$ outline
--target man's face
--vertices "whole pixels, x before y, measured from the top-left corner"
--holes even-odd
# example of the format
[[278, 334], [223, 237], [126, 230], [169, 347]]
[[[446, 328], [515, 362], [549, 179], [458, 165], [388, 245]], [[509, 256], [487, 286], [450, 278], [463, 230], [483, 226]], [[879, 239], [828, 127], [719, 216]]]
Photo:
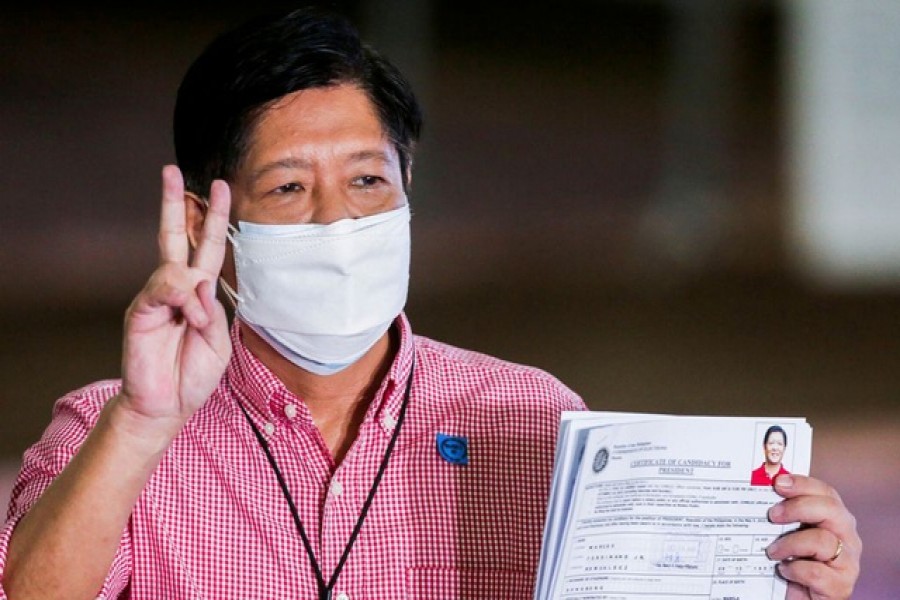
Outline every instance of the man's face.
[[785, 442], [784, 435], [780, 432], [777, 431], [770, 434], [764, 445], [766, 460], [769, 464], [778, 464], [782, 461], [785, 447]]
[[[397, 152], [383, 130], [372, 103], [363, 91], [351, 84], [298, 91], [279, 100], [259, 118], [251, 136], [248, 151], [231, 185], [233, 221], [244, 221], [265, 224], [311, 223], [326, 224], [342, 219], [369, 216], [401, 207], [407, 202]], [[224, 278], [234, 286], [233, 263], [230, 257], [225, 260]]]

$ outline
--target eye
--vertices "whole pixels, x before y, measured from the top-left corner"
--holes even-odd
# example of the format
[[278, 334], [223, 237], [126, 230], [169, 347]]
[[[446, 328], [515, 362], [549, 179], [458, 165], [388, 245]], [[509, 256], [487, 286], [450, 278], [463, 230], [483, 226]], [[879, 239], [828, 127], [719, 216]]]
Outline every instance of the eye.
[[273, 191], [273, 193], [280, 194], [285, 194], [302, 192], [304, 188], [300, 183], [295, 182], [291, 182], [277, 187]]
[[358, 188], [370, 188], [375, 186], [385, 181], [384, 179], [378, 176], [370, 175], [365, 175], [354, 178], [351, 182], [351, 185]]

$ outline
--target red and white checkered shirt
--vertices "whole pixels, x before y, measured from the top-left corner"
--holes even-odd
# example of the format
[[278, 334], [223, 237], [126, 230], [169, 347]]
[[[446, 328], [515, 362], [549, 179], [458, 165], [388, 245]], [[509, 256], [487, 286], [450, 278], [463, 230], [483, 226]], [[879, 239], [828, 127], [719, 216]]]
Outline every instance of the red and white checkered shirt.
[[[456, 348], [413, 334], [404, 316], [397, 321], [401, 342], [395, 361], [370, 406], [354, 444], [337, 467], [302, 400], [290, 392], [241, 342], [237, 327], [232, 328], [233, 358], [217, 390], [177, 436], [138, 499], [99, 598], [151, 599], [255, 599], [316, 598], [317, 588], [312, 568], [272, 469], [237, 403], [241, 401], [268, 442], [289, 489], [327, 582], [350, 536], [394, 429], [414, 356], [416, 362], [407, 413], [386, 470], [359, 535], [333, 589], [334, 599], [451, 598], [532, 598], [560, 412], [585, 409], [581, 398], [545, 372]], [[5, 526], [0, 531], [0, 574], [14, 526], [76, 453], [106, 401], [119, 391], [120, 382], [106, 380], [74, 392], [57, 401], [52, 421], [41, 440], [25, 453]], [[437, 448], [437, 434], [461, 436], [468, 440], [468, 465], [444, 460]]]

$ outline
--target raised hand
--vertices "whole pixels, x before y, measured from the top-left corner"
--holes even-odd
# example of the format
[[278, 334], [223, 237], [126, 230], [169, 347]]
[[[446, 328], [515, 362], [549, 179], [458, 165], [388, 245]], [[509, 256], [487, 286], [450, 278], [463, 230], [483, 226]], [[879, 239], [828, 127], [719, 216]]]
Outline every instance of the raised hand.
[[775, 491], [786, 499], [772, 507], [769, 512], [769, 519], [776, 524], [801, 523], [800, 529], [786, 535], [769, 546], [767, 553], [770, 559], [782, 561], [778, 566], [779, 573], [790, 582], [786, 600], [849, 600], [859, 574], [862, 543], [856, 529], [856, 521], [833, 488], [818, 479], [796, 475], [780, 475], [775, 482]]
[[146, 427], [174, 436], [195, 411], [204, 403], [218, 383], [230, 358], [231, 347], [225, 310], [215, 297], [216, 282], [224, 260], [231, 191], [223, 180], [214, 181], [210, 189], [209, 204], [201, 235], [191, 261], [187, 231], [183, 178], [177, 166], [168, 165], [162, 170], [162, 203], [159, 236], [160, 264], [128, 308], [125, 319], [122, 371], [123, 386], [118, 403]]

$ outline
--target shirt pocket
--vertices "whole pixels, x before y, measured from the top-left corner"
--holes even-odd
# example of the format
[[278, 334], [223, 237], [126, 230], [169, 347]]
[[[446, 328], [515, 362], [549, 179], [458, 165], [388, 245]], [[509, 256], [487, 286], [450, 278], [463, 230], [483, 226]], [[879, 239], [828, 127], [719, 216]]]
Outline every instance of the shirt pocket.
[[479, 568], [418, 567], [408, 569], [409, 596], [410, 600], [424, 599], [435, 600], [478, 600], [487, 598], [494, 599], [532, 599], [534, 591], [535, 573], [526, 571]]

